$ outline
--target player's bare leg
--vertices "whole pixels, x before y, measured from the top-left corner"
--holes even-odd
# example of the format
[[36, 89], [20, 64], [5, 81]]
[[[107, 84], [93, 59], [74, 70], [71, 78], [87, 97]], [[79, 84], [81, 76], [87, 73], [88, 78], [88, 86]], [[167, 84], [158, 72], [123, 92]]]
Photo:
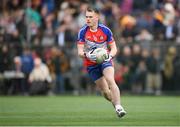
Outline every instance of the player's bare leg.
[[118, 87], [114, 79], [114, 68], [112, 66], [108, 66], [110, 67], [106, 67], [103, 71], [103, 74], [107, 82], [111, 92], [112, 102], [112, 103], [114, 106], [117, 113], [119, 117], [123, 117], [126, 113], [122, 106], [121, 107], [120, 98], [120, 92]]
[[106, 80], [112, 93], [113, 93], [112, 96], [112, 101], [113, 105], [120, 105], [120, 92], [114, 80], [114, 71], [113, 67], [108, 67], [104, 69], [103, 73]]
[[101, 93], [107, 100], [111, 102], [112, 101], [111, 92], [107, 83], [104, 77], [102, 77], [97, 80], [95, 82], [98, 88], [99, 90], [100, 88]]

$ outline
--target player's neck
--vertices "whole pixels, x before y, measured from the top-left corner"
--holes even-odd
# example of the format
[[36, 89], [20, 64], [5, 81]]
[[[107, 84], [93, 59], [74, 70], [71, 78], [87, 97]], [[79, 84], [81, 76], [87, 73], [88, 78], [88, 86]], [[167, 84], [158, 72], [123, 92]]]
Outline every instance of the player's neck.
[[92, 32], [96, 32], [98, 27], [98, 24], [95, 25], [90, 27], [90, 31]]

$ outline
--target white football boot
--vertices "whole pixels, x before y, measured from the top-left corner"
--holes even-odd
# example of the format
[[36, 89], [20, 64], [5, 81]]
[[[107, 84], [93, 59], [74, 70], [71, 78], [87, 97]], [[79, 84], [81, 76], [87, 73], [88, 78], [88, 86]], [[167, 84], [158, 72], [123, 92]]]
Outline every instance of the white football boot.
[[123, 108], [123, 107], [116, 109], [117, 116], [120, 118], [121, 118], [126, 115], [126, 112]]

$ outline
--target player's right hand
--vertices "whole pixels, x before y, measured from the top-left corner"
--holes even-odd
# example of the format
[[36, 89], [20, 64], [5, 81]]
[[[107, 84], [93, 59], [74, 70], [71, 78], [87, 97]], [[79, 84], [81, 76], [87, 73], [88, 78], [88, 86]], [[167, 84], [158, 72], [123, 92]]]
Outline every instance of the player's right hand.
[[90, 52], [85, 53], [85, 57], [91, 61], [96, 62], [96, 54], [92, 52], [94, 51], [88, 51]]

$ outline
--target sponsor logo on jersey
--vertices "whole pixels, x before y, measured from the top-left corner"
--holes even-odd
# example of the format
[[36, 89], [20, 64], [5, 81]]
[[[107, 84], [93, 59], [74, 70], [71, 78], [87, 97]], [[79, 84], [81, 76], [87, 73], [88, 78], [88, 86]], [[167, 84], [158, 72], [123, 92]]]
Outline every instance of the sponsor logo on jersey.
[[104, 39], [103, 35], [102, 37], [101, 35], [99, 39], [102, 41]]

